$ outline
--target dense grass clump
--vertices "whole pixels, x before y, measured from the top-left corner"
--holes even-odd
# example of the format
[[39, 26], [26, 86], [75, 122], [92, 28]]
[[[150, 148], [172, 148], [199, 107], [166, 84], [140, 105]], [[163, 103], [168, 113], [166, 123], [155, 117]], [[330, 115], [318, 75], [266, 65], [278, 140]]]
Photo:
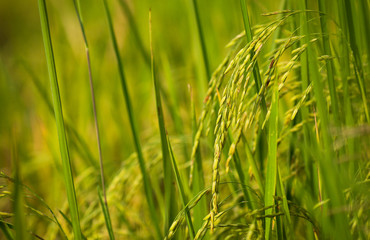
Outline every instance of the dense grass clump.
[[[100, 0], [91, 2], [75, 0], [65, 2], [38, 0], [15, 8], [9, 3], [0, 3], [0, 12], [13, 26], [3, 30], [10, 36], [0, 40], [0, 98], [3, 103], [3, 116], [0, 122], [0, 151], [3, 158], [0, 176], [0, 239], [300, 239], [369, 239], [369, 211], [370, 125], [368, 91], [370, 69], [368, 60], [370, 55], [369, 1], [330, 0], [232, 1], [171, 1], [165, 4], [160, 1]], [[5, 14], [10, 8], [13, 13], [23, 12], [25, 6], [30, 8], [22, 17], [24, 24], [19, 24], [14, 16]], [[32, 22], [41, 22], [41, 28], [34, 29]], [[25, 45], [24, 35], [28, 36], [29, 44]]]

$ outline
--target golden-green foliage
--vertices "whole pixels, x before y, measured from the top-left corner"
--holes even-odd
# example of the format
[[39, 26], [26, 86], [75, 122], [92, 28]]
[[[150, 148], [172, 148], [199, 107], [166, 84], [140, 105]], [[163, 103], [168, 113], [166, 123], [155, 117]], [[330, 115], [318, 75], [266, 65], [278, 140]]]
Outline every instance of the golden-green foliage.
[[370, 121], [368, 109], [369, 61], [369, 2], [344, 0], [219, 1], [183, 0], [178, 1], [84, 0], [56, 1], [25, 1], [21, 6], [7, 1], [0, 2], [0, 20], [9, 22], [9, 26], [0, 25], [0, 102], [3, 110], [0, 125], [0, 168], [0, 238], [11, 239], [308, 239], [367, 239], [370, 233], [369, 218]]

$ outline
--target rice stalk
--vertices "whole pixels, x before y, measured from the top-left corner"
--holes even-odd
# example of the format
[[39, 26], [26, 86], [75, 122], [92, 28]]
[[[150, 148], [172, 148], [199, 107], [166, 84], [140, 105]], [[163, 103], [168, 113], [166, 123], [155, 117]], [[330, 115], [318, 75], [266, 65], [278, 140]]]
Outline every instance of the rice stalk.
[[121, 8], [125, 14], [125, 17], [127, 17], [127, 22], [129, 23], [131, 31], [132, 31], [135, 41], [139, 48], [139, 50], [147, 65], [150, 65], [150, 56], [145, 48], [141, 37], [140, 36], [137, 25], [131, 10], [130, 9], [126, 0], [120, 0], [118, 1], [119, 3]]
[[73, 177], [70, 160], [68, 147], [65, 130], [62, 108], [58, 84], [56, 69], [51, 38], [49, 25], [46, 5], [45, 0], [39, 0], [38, 2], [42, 32], [48, 69], [51, 88], [54, 111], [58, 134], [61, 156], [62, 160], [63, 172], [67, 194], [70, 210], [75, 240], [80, 240], [82, 236], [79, 219], [78, 207], [74, 185]]
[[138, 156], [139, 164], [144, 184], [144, 188], [147, 202], [149, 207], [150, 216], [155, 229], [157, 239], [162, 239], [162, 234], [160, 230], [154, 203], [154, 198], [151, 191], [149, 175], [148, 174], [145, 166], [145, 162], [142, 151], [136, 126], [136, 122], [134, 119], [133, 110], [130, 97], [128, 91], [121, 58], [119, 51], [117, 42], [113, 27], [111, 16], [106, 0], [103, 0], [105, 10], [108, 22], [109, 30], [114, 50], [116, 57], [123, 95], [125, 100], [128, 115], [132, 134], [136, 150]]
[[195, 1], [197, 0], [192, 0], [192, 7], [195, 17], [198, 35], [201, 47], [203, 63], [205, 69], [207, 82], [209, 82], [211, 77], [211, 73], [209, 64], [207, 50], [205, 41], [204, 32], [201, 24], [199, 11], [197, 2]]
[[157, 114], [161, 140], [162, 158], [163, 163], [164, 183], [165, 187], [164, 191], [165, 205], [164, 228], [164, 232], [167, 232], [169, 227], [170, 222], [172, 222], [175, 216], [176, 208], [175, 202], [173, 201], [175, 194], [175, 190], [172, 183], [174, 176], [174, 172], [177, 180], [176, 172], [177, 171], [173, 171], [173, 165], [171, 168], [171, 158], [169, 150], [169, 144], [167, 138], [167, 134], [164, 121], [163, 110], [161, 100], [159, 83], [156, 76], [156, 71], [154, 63], [154, 59], [152, 41], [152, 26], [151, 9], [149, 12], [149, 34], [150, 42], [151, 64], [151, 74], [152, 80], [154, 84], [156, 104]]
[[370, 123], [370, 119], [368, 110], [366, 88], [364, 80], [364, 75], [362, 62], [357, 43], [355, 31], [355, 27], [353, 22], [352, 9], [352, 3], [348, 0], [342, 0], [344, 1], [344, 5], [340, 5], [346, 8], [345, 9], [341, 9], [341, 11], [345, 11], [345, 14], [347, 22], [349, 42], [351, 47], [352, 52], [353, 51], [355, 67], [356, 77], [361, 95], [362, 98], [365, 115], [367, 122]]
[[[193, 196], [196, 196], [205, 187], [204, 178], [205, 173], [204, 173], [201, 153], [198, 147], [195, 154], [195, 161], [191, 166], [191, 170], [190, 175], [191, 173], [192, 186], [191, 184]], [[205, 200], [206, 199], [202, 199], [199, 204], [195, 207], [193, 211], [194, 221], [194, 226], [195, 230], [199, 229], [202, 225], [202, 221], [203, 217], [207, 214], [207, 204]], [[195, 140], [197, 129], [198, 129], [196, 117], [195, 107], [193, 95], [193, 90], [189, 87], [191, 98], [192, 125], [193, 145]]]
[[[333, 63], [330, 59], [329, 61], [326, 61], [326, 66], [328, 83], [329, 87], [330, 96], [330, 100], [333, 113], [333, 118], [336, 125], [339, 125], [340, 121], [339, 116], [339, 109], [336, 90], [336, 87], [334, 79], [333, 67]], [[322, 16], [320, 19], [321, 29], [323, 41], [324, 54], [331, 56], [331, 51], [329, 37], [329, 33], [327, 25], [327, 20], [326, 16]], [[327, 3], [322, 0], [318, 0], [319, 11], [325, 13], [326, 11], [326, 4]]]
[[[279, 95], [278, 90], [277, 81], [275, 81], [273, 87], [273, 93], [271, 107], [271, 111], [269, 123], [269, 128], [268, 139], [269, 145], [268, 154], [266, 178], [265, 183], [266, 181], [265, 196], [265, 206], [273, 205], [276, 188], [277, 173], [278, 169], [277, 162], [277, 148], [278, 126], [278, 121]], [[266, 217], [265, 222], [265, 239], [270, 239], [271, 225], [271, 219]], [[273, 213], [273, 209], [269, 209], [265, 211], [265, 216]]]
[[99, 124], [98, 124], [96, 104], [94, 88], [92, 76], [92, 73], [90, 57], [89, 47], [82, 18], [80, 6], [80, 2], [75, 0], [74, 4], [76, 12], [79, 22], [84, 41], [89, 75], [89, 80], [92, 104], [94, 116], [95, 128], [96, 133], [98, 150], [99, 154], [99, 162], [101, 182], [101, 186], [102, 192], [98, 192], [99, 199], [104, 200], [101, 201], [102, 205], [102, 209], [105, 217], [107, 229], [111, 240], [115, 240], [111, 222], [106, 194], [105, 180], [104, 175], [104, 167], [102, 155], [100, 135]]
[[[322, 174], [319, 176], [323, 178], [323, 183], [325, 186], [328, 195], [331, 199], [332, 205], [334, 207], [338, 207], [343, 205], [343, 200], [341, 186], [338, 186], [342, 179], [339, 175], [338, 168], [333, 162], [334, 156], [332, 146], [332, 140], [331, 136], [328, 131], [329, 125], [328, 116], [326, 110], [327, 107], [323, 92], [322, 82], [320, 80], [318, 68], [315, 61], [316, 59], [315, 54], [311, 46], [309, 45], [307, 50], [308, 60], [313, 63], [308, 66], [310, 80], [312, 80], [313, 84], [313, 90], [316, 101], [317, 108], [320, 119], [321, 130], [321, 134], [320, 138], [322, 138], [324, 151], [322, 156], [320, 156], [324, 158], [319, 162], [320, 168], [319, 170]], [[336, 232], [337, 236], [348, 236], [348, 231], [346, 230], [348, 227], [347, 219], [344, 214], [337, 214], [334, 218], [335, 225], [340, 227], [339, 231]], [[307, 34], [311, 33], [309, 31]]]
[[177, 165], [175, 158], [173, 154], [172, 148], [169, 141], [168, 142], [168, 147], [170, 151], [171, 161], [173, 169], [175, 173], [176, 181], [179, 189], [180, 195], [181, 200], [186, 213], [186, 219], [188, 227], [189, 235], [190, 235], [190, 239], [194, 239], [194, 235], [195, 235], [194, 231], [193, 222], [189, 211], [187, 207], [187, 198], [186, 196], [181, 178]]

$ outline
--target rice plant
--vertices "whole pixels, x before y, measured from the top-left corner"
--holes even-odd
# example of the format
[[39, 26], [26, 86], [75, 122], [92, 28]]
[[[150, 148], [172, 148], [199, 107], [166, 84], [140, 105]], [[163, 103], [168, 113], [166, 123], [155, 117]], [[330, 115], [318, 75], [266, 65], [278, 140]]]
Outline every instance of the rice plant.
[[0, 178], [0, 239], [11, 239], [306, 239], [368, 239], [370, 235], [369, 214], [370, 125], [368, 91], [370, 69], [369, 64], [369, 2], [344, 0], [218, 1], [183, 0], [165, 2], [161, 1], [101, 0], [92, 2], [80, 0], [60, 1], [39, 0], [18, 6], [11, 2], [0, 3], [0, 17], [11, 24], [2, 28], [0, 59], [0, 99], [4, 112], [0, 122], [0, 152], [2, 156]]

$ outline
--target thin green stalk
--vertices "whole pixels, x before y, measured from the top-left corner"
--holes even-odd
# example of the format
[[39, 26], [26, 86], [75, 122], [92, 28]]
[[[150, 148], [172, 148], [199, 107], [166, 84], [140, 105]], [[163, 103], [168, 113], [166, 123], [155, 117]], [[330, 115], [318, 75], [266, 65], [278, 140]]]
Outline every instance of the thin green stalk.
[[194, 239], [195, 235], [193, 224], [189, 210], [187, 204], [188, 201], [185, 193], [184, 188], [183, 182], [179, 173], [175, 157], [174, 156], [171, 145], [169, 139], [168, 142], [168, 147], [170, 151], [170, 157], [172, 164], [173, 169], [175, 173], [176, 180], [179, 190], [181, 201], [186, 213], [186, 218], [189, 232], [190, 238], [191, 240]]
[[[238, 176], [242, 187], [242, 191], [246, 202], [249, 209], [257, 209], [255, 205], [255, 202], [251, 194], [247, 189], [245, 186], [249, 186], [249, 183], [248, 178], [245, 177], [241, 162], [237, 149], [235, 149], [235, 153], [232, 158], [235, 165], [235, 170], [236, 168]], [[231, 137], [231, 132], [229, 129], [228, 134], [228, 138], [229, 142], [233, 142], [232, 138]], [[229, 145], [225, 145], [226, 148], [224, 149], [229, 149], [230, 146]], [[227, 155], [227, 152], [225, 151], [226, 154], [224, 155]]]
[[[164, 54], [162, 54], [161, 60], [164, 72], [164, 79], [165, 77], [167, 84], [168, 82], [168, 89], [169, 94], [167, 102], [168, 108], [169, 111], [174, 123], [175, 130], [179, 136], [184, 136], [184, 127], [183, 129], [184, 124], [182, 118], [181, 120], [180, 111], [180, 106], [178, 98], [179, 96], [178, 89], [177, 84], [178, 86], [178, 82], [176, 82], [171, 71], [171, 68], [168, 57]], [[183, 147], [184, 159], [188, 159], [190, 158], [187, 146], [185, 141], [182, 142]], [[163, 92], [163, 87], [160, 86], [162, 95], [163, 97], [164, 90]], [[165, 97], [163, 100], [166, 101]]]
[[[249, 18], [249, 16], [246, 4], [246, 0], [240, 0], [242, 14], [245, 32], [246, 34], [247, 42], [251, 42], [253, 38], [253, 35], [251, 30], [251, 26]], [[262, 85], [261, 77], [260, 75], [258, 63], [256, 61], [253, 71], [254, 80], [255, 82], [256, 91], [258, 94]], [[267, 109], [265, 99], [263, 95], [262, 98], [262, 110], [264, 115], [266, 115]], [[251, 57], [252, 60], [254, 54], [252, 52]]]
[[[335, 208], [343, 206], [343, 191], [341, 182], [342, 182], [338, 172], [337, 166], [333, 160], [335, 159], [332, 148], [332, 140], [329, 132], [329, 125], [327, 116], [325, 99], [322, 91], [323, 89], [319, 75], [318, 68], [315, 62], [317, 58], [309, 46], [308, 51], [308, 58], [310, 63], [309, 68], [310, 79], [313, 81], [313, 86], [318, 112], [320, 118], [321, 126], [320, 130], [323, 141], [323, 143], [319, 143], [324, 150], [324, 154], [319, 157], [320, 170], [323, 183], [328, 196], [331, 199], [332, 207]], [[333, 216], [335, 223], [333, 224], [339, 228], [334, 235], [338, 237], [342, 236], [348, 237], [348, 223], [346, 223], [346, 217], [344, 213], [339, 213]]]
[[[151, 66], [152, 80], [154, 84], [157, 111], [158, 121], [160, 131], [162, 150], [162, 154], [164, 169], [165, 193], [166, 194], [165, 199], [166, 201], [165, 232], [167, 232], [169, 228], [169, 223], [173, 221], [175, 217], [174, 212], [171, 212], [175, 209], [174, 202], [174, 190], [172, 186], [173, 172], [174, 173], [179, 190], [181, 200], [186, 212], [186, 217], [189, 230], [190, 239], [194, 239], [195, 234], [193, 225], [189, 210], [187, 208], [187, 198], [185, 194], [184, 187], [177, 165], [175, 158], [173, 154], [171, 145], [167, 135], [165, 125], [163, 113], [162, 108], [160, 90], [159, 83], [157, 80], [155, 70], [153, 50], [152, 31], [152, 24], [151, 11], [149, 11], [149, 32], [150, 42], [151, 62]], [[172, 168], [170, 167], [172, 162]]]
[[[277, 240], [283, 240], [287, 238], [284, 238], [284, 232], [283, 228], [286, 224], [284, 223], [283, 218], [285, 216], [281, 215], [277, 215], [275, 219], [276, 219], [276, 235], [275, 233]], [[279, 209], [277, 205], [275, 208], [275, 212], [278, 212]], [[280, 192], [276, 193], [279, 194], [279, 193]]]
[[[274, 204], [274, 198], [276, 189], [277, 171], [277, 147], [278, 125], [278, 114], [279, 96], [277, 84], [277, 81], [274, 81], [273, 89], [272, 102], [271, 112], [269, 121], [268, 140], [268, 154], [266, 175], [265, 198], [265, 208]], [[271, 225], [271, 218], [265, 218], [265, 239], [268, 240], [270, 239]], [[265, 211], [265, 215], [270, 215], [274, 209], [270, 208]]]
[[199, 12], [196, 0], [192, 0], [192, 5], [195, 16], [196, 23], [201, 47], [202, 54], [204, 66], [206, 71], [207, 83], [210, 81], [211, 75], [208, 58], [206, 46], [204, 37], [204, 33], [201, 25]]
[[[316, 104], [320, 121], [320, 130], [321, 136], [318, 136], [318, 143], [323, 151], [323, 155], [318, 149], [317, 155], [320, 160], [319, 163], [320, 169], [319, 169], [325, 191], [324, 191], [330, 199], [330, 207], [335, 208], [343, 207], [343, 189], [342, 177], [340, 177], [337, 166], [334, 160], [335, 156], [333, 150], [333, 144], [331, 136], [329, 132], [329, 124], [326, 101], [324, 95], [323, 88], [317, 64], [317, 57], [310, 43], [307, 48], [308, 61], [311, 63], [308, 66], [309, 76], [313, 83], [313, 87]], [[337, 238], [342, 237], [349, 239], [349, 232], [347, 218], [344, 212], [333, 215], [329, 221], [332, 226], [332, 230], [337, 229], [333, 235]], [[306, 34], [307, 36], [311, 35], [309, 29]], [[321, 138], [323, 142], [319, 142]]]
[[[150, 57], [147, 50], [145, 49], [141, 36], [140, 38], [139, 30], [132, 12], [129, 7], [126, 0], [119, 0], [119, 3], [124, 13], [128, 23], [130, 26], [130, 30], [132, 31], [135, 42], [138, 46], [139, 50], [145, 61], [145, 64], [150, 67], [151, 63]], [[165, 89], [160, 85], [160, 89], [165, 106], [169, 109], [171, 116], [175, 123], [176, 131], [180, 134], [182, 134], [182, 122], [180, 116], [179, 118], [177, 99], [173, 97], [176, 95], [174, 91], [169, 91], [169, 96], [167, 96]], [[169, 64], [167, 58], [163, 57], [164, 63], [165, 72], [166, 76], [169, 80], [172, 80], [167, 68], [169, 68]], [[184, 145], [184, 152], [185, 156], [189, 156], [188, 155], [187, 151]], [[169, 81], [170, 84], [173, 81]], [[170, 87], [171, 90], [174, 88]]]
[[104, 174], [104, 167], [102, 155], [100, 135], [99, 124], [98, 124], [96, 104], [94, 89], [92, 74], [91, 63], [90, 58], [89, 47], [86, 35], [82, 17], [80, 6], [80, 2], [75, 0], [74, 0], [74, 4], [76, 12], [79, 22], [85, 46], [86, 56], [88, 68], [89, 76], [89, 80], [92, 104], [94, 117], [95, 129], [96, 133], [98, 150], [99, 154], [99, 164], [100, 170], [101, 184], [103, 199], [104, 207], [102, 204], [102, 207], [108, 232], [111, 240], [114, 240], [114, 234], [112, 229], [108, 203], [107, 200], [105, 183]]
[[106, 225], [110, 239], [113, 240], [115, 239], [113, 229], [110, 215], [106, 199], [106, 196], [102, 195], [104, 194], [101, 189], [102, 188], [98, 187], [98, 195], [100, 203], [100, 204], [102, 208], [103, 213]]
[[[276, 50], [277, 43], [276, 39], [277, 40], [281, 37], [283, 28], [278, 28], [273, 34], [271, 46], [269, 50], [269, 52], [272, 52]], [[284, 11], [285, 9], [289, 9], [288, 4], [289, 2], [286, 0], [282, 0], [280, 3], [279, 7], [279, 11]]]
[[[332, 60], [327, 60], [326, 63], [327, 76], [331, 101], [331, 105], [333, 114], [334, 122], [338, 127], [340, 123], [339, 116], [339, 109], [337, 96], [336, 91], [336, 87], [334, 79], [334, 68]], [[327, 16], [323, 15], [320, 19], [321, 29], [323, 39], [323, 43], [324, 53], [326, 55], [331, 56], [331, 51], [329, 39], [329, 33], [327, 23]], [[318, 0], [319, 11], [322, 13], [326, 13], [326, 1], [322, 0]]]
[[114, 30], [110, 12], [107, 4], [106, 0], [103, 0], [104, 6], [106, 12], [109, 30], [117, 62], [118, 66], [119, 76], [120, 77], [122, 90], [125, 101], [130, 124], [130, 125], [135, 147], [138, 157], [139, 164], [143, 180], [143, 183], [147, 202], [149, 207], [150, 215], [153, 224], [155, 228], [156, 236], [157, 239], [162, 239], [162, 234], [159, 227], [159, 224], [156, 212], [153, 198], [150, 178], [145, 166], [145, 162], [144, 157], [142, 151], [138, 133], [136, 129], [136, 125], [134, 119], [134, 115], [130, 97], [128, 91], [122, 62]]
[[140, 36], [136, 22], [130, 9], [127, 3], [126, 4], [126, 0], [120, 0], [118, 1], [127, 18], [127, 21], [133, 34], [135, 42], [138, 45], [139, 49], [139, 50], [145, 61], [147, 65], [150, 65], [151, 64], [150, 60], [150, 56], [149, 56], [147, 51], [144, 46], [143, 42]]
[[291, 228], [292, 224], [292, 222], [290, 212], [284, 186], [281, 175], [280, 171], [280, 167], [278, 165], [277, 170], [278, 189], [279, 194], [282, 198], [284, 215], [284, 219], [286, 219], [287, 220], [283, 222], [283, 224], [286, 230], [286, 235], [290, 237], [294, 236], [290, 234], [292, 234]]
[[39, 11], [40, 15], [41, 26], [46, 57], [48, 68], [49, 76], [51, 87], [52, 97], [56, 122], [59, 141], [59, 145], [62, 159], [63, 172], [67, 194], [68, 201], [71, 215], [74, 236], [76, 240], [81, 240], [81, 236], [82, 236], [79, 218], [78, 207], [75, 190], [72, 171], [71, 164], [68, 147], [65, 130], [61, 101], [59, 91], [58, 83], [53, 51], [46, 6], [45, 0], [38, 0]]
[[[370, 59], [370, 47], [368, 43], [370, 42], [370, 27], [369, 23], [370, 21], [369, 12], [370, 6], [370, 2], [368, 1], [362, 0], [364, 1], [359, 1], [361, 5], [360, 7], [362, 10], [362, 24], [361, 24], [364, 28], [364, 36], [366, 47], [365, 45], [367, 52], [367, 61], [369, 61]], [[368, 71], [370, 70], [370, 66], [368, 63]]]
[[355, 61], [355, 66], [358, 73], [356, 76], [361, 94], [362, 99], [365, 112], [365, 116], [368, 123], [370, 123], [370, 117], [369, 115], [367, 103], [366, 88], [364, 81], [364, 76], [361, 57], [358, 47], [355, 33], [355, 29], [353, 21], [352, 8], [352, 3], [348, 0], [344, 0], [344, 5], [346, 13], [347, 23], [349, 34], [349, 40], [351, 48], [352, 49]]
[[[343, 113], [345, 121], [345, 126], [354, 126], [354, 119], [352, 107], [351, 100], [349, 93], [348, 84], [348, 78], [350, 74], [350, 70], [349, 51], [347, 47], [340, 47], [340, 52], [339, 63], [341, 67], [340, 69], [341, 79], [342, 81], [344, 109]], [[344, 20], [346, 19], [344, 10], [344, 5], [343, 1], [337, 1], [338, 5], [337, 8], [339, 21], [342, 31], [341, 30], [340, 46], [347, 46], [346, 34], [347, 32], [347, 22]], [[355, 152], [355, 146], [354, 139], [348, 139], [348, 156], [354, 156]], [[353, 176], [355, 172], [354, 167], [354, 163], [352, 160], [349, 164], [348, 172], [350, 177]]]
[[[303, 129], [304, 134], [303, 135], [304, 146], [303, 151], [303, 157], [305, 164], [305, 170], [308, 177], [309, 186], [312, 191], [313, 187], [313, 183], [314, 179], [313, 178], [314, 174], [312, 171], [312, 162], [307, 151], [309, 149], [309, 145], [310, 139], [313, 139], [312, 133], [309, 128], [308, 124], [304, 124]], [[299, 16], [300, 17], [298, 26], [300, 26], [299, 31], [300, 29], [300, 36], [304, 36], [301, 41], [300, 46], [309, 44], [308, 35], [308, 28], [306, 12], [305, 13], [306, 8], [306, 4], [305, 0], [298, 1], [299, 9], [303, 11]], [[301, 69], [300, 67], [301, 89], [302, 92], [306, 90], [310, 84], [308, 76], [309, 76], [308, 71], [308, 60], [307, 51], [304, 51], [300, 57], [300, 61]], [[309, 119], [309, 112], [307, 106], [302, 106], [300, 111], [301, 119]]]
[[169, 110], [173, 109], [173, 113], [171, 113], [174, 123], [176, 130], [178, 133], [182, 133], [183, 129], [183, 123], [179, 113], [180, 104], [179, 103], [178, 96], [179, 96], [177, 84], [179, 83], [175, 81], [175, 80], [171, 71], [171, 67], [170, 62], [167, 55], [163, 54], [161, 56], [161, 60], [164, 73], [164, 78], [165, 78], [168, 85], [169, 93], [169, 98], [171, 101], [172, 108], [169, 108]]
[[[193, 196], [195, 196], [204, 189], [204, 173], [202, 163], [202, 156], [199, 147], [196, 152], [193, 168], [192, 174], [193, 178], [192, 190]], [[207, 204], [205, 199], [203, 198], [193, 209], [194, 222], [194, 226], [197, 231], [202, 227], [203, 223], [203, 219], [207, 214]], [[193, 143], [194, 143], [198, 127], [197, 124], [195, 107], [193, 93], [192, 89], [190, 89], [191, 101], [192, 123], [192, 133]]]
[[[231, 194], [233, 198], [237, 198], [239, 193], [240, 193], [240, 187], [243, 187], [244, 184], [241, 183], [239, 179], [239, 182], [238, 180], [233, 170], [234, 170], [235, 166], [234, 167], [234, 162], [230, 162], [229, 167], [231, 170], [231, 171], [229, 170], [227, 174], [227, 185]], [[250, 202], [247, 200], [249, 199], [245, 197], [246, 195], [244, 191], [243, 194], [244, 198], [240, 201]], [[228, 152], [227, 151], [225, 147], [222, 153], [226, 156]], [[250, 208], [249, 205], [248, 208]]]
[[246, 138], [243, 133], [242, 138], [244, 145], [245, 150], [247, 157], [248, 162], [252, 169], [253, 174], [255, 178], [260, 189], [261, 193], [264, 193], [264, 187], [262, 179], [262, 175], [259, 170], [257, 166], [257, 164], [255, 160], [252, 152]]
[[[266, 143], [266, 130], [262, 129], [263, 130], [258, 133], [257, 142], [258, 140], [258, 150], [259, 150], [256, 155], [258, 157], [260, 164], [260, 168], [261, 172], [263, 172], [265, 155]], [[246, 35], [247, 42], [251, 42], [253, 39], [253, 35], [251, 30], [251, 26], [249, 18], [248, 10], [246, 4], [246, 0], [240, 0], [240, 4], [243, 18], [244, 27]], [[257, 94], [259, 93], [262, 85], [262, 83], [259, 69], [258, 62], [256, 62], [254, 67], [253, 70], [253, 76], [255, 84]], [[262, 97], [261, 103], [262, 107], [262, 118], [260, 118], [261, 124], [267, 113], [266, 101], [265, 103], [265, 98], [263, 95]], [[251, 59], [252, 59], [254, 55], [252, 51], [251, 55]]]
[[164, 120], [163, 111], [161, 100], [159, 82], [157, 81], [155, 69], [153, 52], [152, 39], [152, 26], [151, 11], [149, 11], [149, 34], [150, 42], [151, 64], [151, 68], [152, 80], [154, 84], [156, 104], [157, 111], [158, 123], [160, 131], [161, 142], [162, 154], [163, 167], [165, 191], [165, 211], [164, 228], [164, 232], [167, 232], [169, 228], [171, 223], [175, 219], [176, 215], [176, 208], [175, 201], [173, 201], [174, 197], [175, 190], [172, 183], [174, 178], [170, 159]]
[[[249, 18], [248, 9], [247, 11], [246, 1], [244, 0], [240, 0], [241, 9], [243, 18], [243, 22], [246, 36], [248, 42], [252, 41], [253, 37], [252, 31], [251, 30], [251, 26]], [[260, 83], [260, 82], [258, 82], [259, 85], [256, 86], [260, 86]], [[257, 81], [258, 81], [258, 79], [254, 80]], [[259, 89], [258, 90], [259, 92]]]
[[[67, 223], [70, 227], [73, 227], [72, 222], [60, 209], [59, 212], [62, 216], [63, 218]], [[87, 240], [87, 239], [82, 232], [82, 240]]]

